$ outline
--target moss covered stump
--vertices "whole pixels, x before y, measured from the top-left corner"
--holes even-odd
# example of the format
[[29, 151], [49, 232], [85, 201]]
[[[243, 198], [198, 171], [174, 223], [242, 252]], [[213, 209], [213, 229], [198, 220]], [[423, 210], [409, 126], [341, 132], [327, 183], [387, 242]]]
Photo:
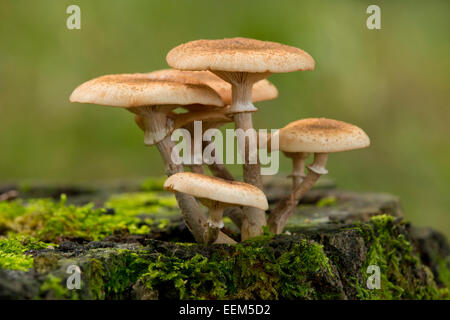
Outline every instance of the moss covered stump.
[[[0, 299], [448, 299], [450, 280], [450, 249], [445, 238], [434, 230], [413, 228], [405, 219], [397, 198], [387, 194], [374, 194], [340, 191], [327, 184], [313, 190], [305, 197], [287, 226], [286, 234], [276, 236], [269, 234], [235, 245], [200, 245], [192, 243], [192, 238], [180, 218], [173, 197], [161, 190], [161, 180], [148, 180], [142, 185], [129, 184], [106, 188], [80, 188], [4, 186], [0, 193], [15, 189], [19, 191], [18, 198], [0, 202]], [[286, 190], [284, 183], [268, 181], [267, 188], [269, 200], [273, 205]], [[238, 237], [237, 230], [228, 218], [225, 231], [232, 237]], [[378, 275], [380, 288], [372, 286]]]

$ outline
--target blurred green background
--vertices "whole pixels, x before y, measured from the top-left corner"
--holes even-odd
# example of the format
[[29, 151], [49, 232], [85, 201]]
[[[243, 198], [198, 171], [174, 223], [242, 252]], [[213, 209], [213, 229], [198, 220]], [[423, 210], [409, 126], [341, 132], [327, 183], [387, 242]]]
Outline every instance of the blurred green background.
[[[275, 41], [299, 47], [310, 53], [316, 60], [316, 71], [273, 75], [270, 79], [280, 90], [279, 98], [273, 101], [260, 103], [254, 122], [259, 128], [277, 128], [299, 118], [322, 116], [346, 121], [363, 127], [372, 139], [372, 146], [364, 150], [332, 155], [329, 162], [330, 177], [336, 180], [340, 187], [348, 189], [390, 192], [400, 196], [408, 218], [419, 225], [433, 226], [450, 236], [450, 129], [449, 86], [450, 82], [449, 45], [450, 33], [450, 1], [273, 1], [150, 1], [132, 0], [124, 1], [0, 0], [0, 182], [15, 181], [83, 182], [162, 175], [163, 168], [156, 148], [144, 148], [142, 135], [126, 111], [88, 105], [69, 104], [68, 97], [74, 88], [86, 80], [104, 74], [132, 72], [145, 72], [167, 67], [164, 56], [174, 46], [194, 39], [242, 36]], [[366, 25], [366, 7], [375, 3], [381, 6], [382, 30], [367, 30]], [[74, 3], [81, 7], [82, 30], [66, 29], [66, 7]], [[282, 175], [290, 171], [290, 161], [281, 159]], [[236, 173], [241, 170], [236, 166], [231, 169]]]

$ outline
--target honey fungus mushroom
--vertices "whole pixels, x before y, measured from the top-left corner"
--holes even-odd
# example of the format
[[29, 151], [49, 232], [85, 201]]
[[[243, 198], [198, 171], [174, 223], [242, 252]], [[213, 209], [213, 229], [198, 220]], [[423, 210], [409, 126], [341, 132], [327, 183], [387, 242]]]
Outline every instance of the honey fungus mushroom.
[[242, 206], [246, 206], [258, 208], [262, 210], [268, 210], [268, 205], [267, 198], [261, 190], [254, 186], [246, 183], [235, 181], [231, 181], [223, 179], [190, 172], [184, 172], [172, 175], [164, 182], [164, 188], [169, 191], [185, 193], [193, 196], [199, 199], [199, 201], [209, 209], [208, 227], [205, 236], [205, 243], [212, 243], [216, 241], [220, 230], [224, 225], [222, 219], [224, 209], [228, 207]]
[[[214, 107], [219, 107], [224, 105], [219, 95], [209, 87], [204, 85], [185, 84], [166, 80], [151, 80], [144, 74], [120, 74], [118, 75], [108, 75], [93, 79], [82, 84], [74, 90], [70, 98], [71, 102], [87, 103], [107, 106], [124, 108], [140, 116], [145, 133], [144, 141], [146, 145], [156, 145], [162, 157], [165, 164], [167, 175], [171, 175], [184, 170], [182, 166], [173, 161], [171, 151], [174, 145], [170, 138], [170, 133], [175, 129], [182, 126], [193, 119], [181, 119], [172, 111], [177, 107], [188, 104], [202, 104]], [[202, 243], [206, 218], [194, 198], [185, 194], [177, 193], [176, 197], [183, 217], [187, 226], [197, 241]], [[225, 243], [234, 243], [232, 239], [221, 233], [218, 240]]]
[[269, 227], [272, 232], [277, 234], [282, 232], [288, 218], [293, 212], [300, 200], [311, 188], [320, 176], [328, 173], [326, 166], [329, 153], [341, 152], [364, 148], [370, 146], [370, 140], [366, 133], [359, 127], [340, 121], [323, 118], [310, 118], [292, 122], [283, 128], [279, 130], [279, 148], [285, 152], [292, 154], [314, 153], [314, 160], [312, 164], [307, 167], [309, 172], [303, 180], [293, 190], [291, 194], [279, 202], [277, 206], [271, 212], [269, 216]]
[[[171, 67], [182, 70], [209, 70], [224, 80], [230, 83], [232, 87], [232, 99], [229, 111], [232, 115], [237, 128], [246, 131], [253, 128], [252, 115], [257, 109], [252, 102], [252, 88], [255, 83], [266, 78], [273, 73], [282, 73], [303, 70], [313, 70], [315, 64], [313, 58], [303, 50], [278, 43], [245, 38], [230, 38], [219, 40], [199, 40], [190, 42], [177, 46], [168, 53], [166, 60]], [[245, 208], [242, 231], [243, 240], [262, 234], [262, 228], [266, 223], [265, 213], [261, 210], [253, 208]], [[262, 189], [262, 183], [259, 163], [256, 149], [256, 155], [250, 155], [251, 148], [240, 146], [244, 153], [244, 181]], [[257, 157], [256, 163], [249, 163], [249, 159]], [[250, 139], [246, 139], [246, 146]]]

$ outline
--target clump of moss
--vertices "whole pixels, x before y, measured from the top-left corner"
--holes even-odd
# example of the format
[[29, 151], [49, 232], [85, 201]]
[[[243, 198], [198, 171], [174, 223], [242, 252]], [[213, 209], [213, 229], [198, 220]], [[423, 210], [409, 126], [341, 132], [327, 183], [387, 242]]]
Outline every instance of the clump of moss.
[[104, 299], [105, 295], [105, 290], [104, 288], [105, 284], [104, 277], [106, 276], [106, 272], [102, 262], [97, 259], [93, 258], [89, 261], [87, 276], [88, 274], [88, 284], [91, 295], [93, 299]]
[[127, 193], [112, 195], [105, 203], [105, 207], [120, 212], [121, 214], [132, 215], [144, 214], [155, 215], [155, 219], [159, 216], [166, 216], [176, 214], [178, 213], [177, 208], [178, 208], [176, 200], [173, 196], [162, 195], [154, 192], [135, 192], [133, 193]]
[[334, 196], [329, 196], [327, 197], [322, 198], [317, 202], [316, 206], [320, 208], [325, 207], [333, 206], [337, 205], [338, 202], [336, 197]]
[[8, 238], [0, 238], [0, 268], [5, 269], [11, 270], [15, 270], [28, 271], [33, 265], [33, 256], [25, 254], [27, 251], [32, 250], [47, 248], [49, 244], [44, 243], [32, 238], [27, 238], [16, 236]]
[[50, 273], [46, 278], [44, 282], [42, 284], [40, 288], [40, 294], [41, 296], [45, 295], [49, 295], [54, 299], [62, 299], [66, 298], [70, 295], [68, 289], [66, 288], [62, 285], [63, 281], [61, 278], [54, 276]]
[[141, 220], [128, 212], [120, 210], [114, 214], [107, 214], [107, 210], [102, 208], [96, 209], [91, 203], [83, 206], [67, 205], [64, 194], [58, 202], [51, 199], [35, 199], [25, 203], [21, 200], [15, 200], [0, 208], [0, 213], [7, 222], [7, 226], [8, 232], [31, 236], [46, 242], [57, 242], [61, 239], [68, 238], [82, 238], [86, 240], [100, 240], [107, 236], [121, 231], [136, 234], [144, 234], [149, 232], [149, 227], [146, 225], [142, 225]]
[[439, 276], [439, 279], [442, 284], [444, 284], [445, 287], [450, 288], [450, 267], [449, 269], [450, 261], [450, 255], [449, 257], [443, 258], [437, 258], [437, 272]]
[[89, 281], [88, 285], [92, 298], [97, 299], [122, 299], [136, 281], [147, 269], [150, 262], [146, 257], [146, 253], [142, 252], [138, 253], [123, 249], [111, 251], [106, 259], [98, 258], [91, 258], [87, 272]]
[[[430, 270], [421, 263], [411, 244], [400, 231], [401, 223], [394, 223], [395, 218], [389, 215], [380, 215], [372, 218], [369, 223], [361, 225], [359, 229], [366, 243], [369, 247], [366, 259], [361, 269], [361, 273], [366, 276], [363, 280], [363, 283], [356, 282], [355, 287], [358, 293], [358, 298], [363, 299], [437, 299], [442, 298], [442, 292], [437, 288]], [[366, 286], [367, 276], [366, 271], [369, 265], [377, 265], [380, 269], [381, 289], [367, 289]]]
[[171, 255], [160, 255], [156, 261], [149, 264], [148, 271], [139, 279], [151, 290], [157, 290], [167, 298], [178, 299], [230, 299], [234, 298], [243, 299], [286, 299], [301, 298], [306, 299], [319, 298], [320, 294], [313, 287], [312, 278], [316, 277], [317, 273], [324, 272], [332, 276], [330, 265], [321, 245], [305, 240], [298, 243], [289, 251], [277, 257], [275, 251], [267, 243], [267, 239], [261, 239], [234, 246], [234, 251], [228, 252], [219, 250], [210, 257], [198, 254], [188, 259], [184, 259]]

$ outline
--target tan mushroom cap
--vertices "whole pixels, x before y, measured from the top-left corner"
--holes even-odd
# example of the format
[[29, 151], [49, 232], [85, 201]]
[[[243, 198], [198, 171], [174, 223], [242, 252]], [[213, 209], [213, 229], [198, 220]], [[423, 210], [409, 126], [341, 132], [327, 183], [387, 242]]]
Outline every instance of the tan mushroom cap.
[[169, 65], [174, 68], [184, 70], [213, 70], [235, 72], [264, 73], [268, 72], [273, 73], [280, 73], [304, 70], [313, 70], [315, 65], [314, 59], [306, 52], [297, 48], [273, 42], [238, 37], [218, 40], [202, 40], [192, 41], [178, 46], [172, 49], [167, 55], [166, 59]]
[[214, 90], [207, 86], [202, 84], [190, 84], [167, 80], [150, 80], [146, 74], [118, 74], [116, 75], [106, 75], [87, 81], [75, 89], [70, 98], [70, 102], [88, 103], [116, 107], [122, 107], [126, 108], [156, 105], [179, 105], [198, 104], [214, 106], [223, 106], [224, 104], [220, 97]]
[[235, 181], [230, 181], [219, 178], [188, 172], [183, 172], [172, 175], [165, 181], [164, 186], [166, 190], [179, 192], [189, 194], [195, 197], [200, 198], [208, 199], [222, 203], [231, 205], [246, 206], [258, 208], [264, 210], [268, 210], [268, 204], [266, 196], [261, 190], [254, 186], [246, 183]]
[[323, 118], [310, 118], [292, 122], [283, 128], [279, 130], [279, 149], [285, 152], [302, 152], [329, 153], [345, 151], [364, 148], [370, 146], [370, 140], [366, 133], [361, 128], [341, 121]]
[[[149, 79], [177, 81], [189, 84], [201, 84], [209, 86], [219, 94], [225, 104], [229, 105], [232, 101], [232, 89], [230, 84], [209, 71], [183, 71], [172, 69], [164, 69], [148, 73], [147, 75]], [[257, 82], [253, 85], [252, 92], [252, 101], [254, 102], [265, 101], [275, 99], [278, 95], [278, 91], [276, 87], [266, 79]]]

